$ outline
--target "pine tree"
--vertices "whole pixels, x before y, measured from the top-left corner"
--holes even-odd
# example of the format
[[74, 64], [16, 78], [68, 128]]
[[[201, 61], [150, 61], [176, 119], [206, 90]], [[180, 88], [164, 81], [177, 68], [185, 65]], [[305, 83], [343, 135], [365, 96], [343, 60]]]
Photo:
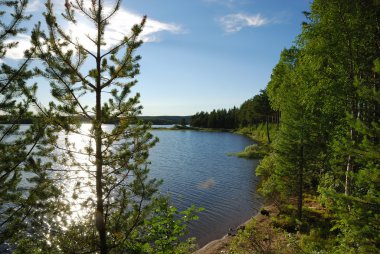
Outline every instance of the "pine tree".
[[[0, 24], [0, 58], [3, 62], [0, 71], [0, 187], [0, 244], [10, 244], [12, 249], [15, 245], [20, 245], [36, 232], [35, 236], [44, 231], [45, 221], [43, 217], [51, 212], [58, 213], [58, 203], [52, 204], [48, 200], [59, 198], [59, 191], [51, 183], [46, 170], [51, 166], [48, 162], [42, 160], [42, 157], [51, 151], [51, 146], [48, 145], [50, 129], [46, 127], [43, 121], [35, 122], [30, 125], [20, 125], [21, 122], [32, 119], [31, 106], [35, 100], [36, 85], [27, 85], [28, 80], [33, 76], [32, 72], [28, 69], [28, 65], [31, 60], [32, 51], [25, 52], [25, 58], [18, 64], [10, 65], [6, 56], [7, 50], [17, 47], [17, 42], [11, 42], [13, 36], [27, 31], [21, 26], [22, 22], [26, 21], [31, 17], [24, 15], [28, 1], [1, 1]], [[65, 207], [59, 207], [62, 211]]]
[[[66, 2], [63, 17], [67, 22], [76, 25], [78, 12], [92, 23], [97, 33], [86, 35], [92, 43], [84, 45], [62, 28], [59, 19], [55, 16], [52, 2], [47, 0], [45, 17], [47, 28], [46, 33], [38, 23], [33, 32], [32, 42], [36, 50], [36, 55], [43, 63], [46, 69], [38, 68], [35, 72], [49, 80], [54, 100], [46, 107], [37, 103], [39, 109], [50, 124], [62, 130], [55, 144], [54, 158], [55, 162], [53, 166], [55, 184], [61, 187], [67, 195], [66, 202], [71, 208], [71, 212], [66, 215], [66, 219], [60, 219], [63, 225], [52, 229], [45, 240], [51, 242], [50, 246], [44, 250], [54, 253], [83, 253], [87, 252], [112, 253], [141, 253], [148, 250], [155, 233], [148, 230], [146, 223], [154, 214], [154, 209], [159, 203], [155, 194], [160, 181], [149, 179], [148, 159], [149, 149], [158, 141], [148, 131], [150, 126], [137, 119], [143, 107], [139, 105], [139, 94], [130, 95], [130, 90], [137, 82], [135, 78], [139, 73], [139, 64], [140, 56], [136, 55], [136, 50], [142, 43], [140, 36], [147, 17], [142, 18], [141, 23], [133, 26], [130, 34], [126, 36], [116, 45], [109, 45], [105, 37], [110, 20], [119, 9], [121, 2], [117, 0], [111, 8], [106, 7], [102, 0], [89, 3], [82, 1]], [[115, 126], [106, 125], [110, 120], [118, 122]], [[90, 125], [83, 125], [83, 120]]]

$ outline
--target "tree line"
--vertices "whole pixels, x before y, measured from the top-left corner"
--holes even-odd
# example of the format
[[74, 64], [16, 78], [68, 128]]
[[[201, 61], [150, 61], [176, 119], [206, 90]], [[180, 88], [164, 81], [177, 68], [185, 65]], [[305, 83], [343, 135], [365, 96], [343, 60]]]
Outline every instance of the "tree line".
[[269, 99], [266, 90], [262, 90], [259, 94], [248, 100], [243, 103], [239, 108], [235, 107], [228, 109], [220, 109], [214, 110], [210, 112], [205, 112], [201, 111], [192, 116], [190, 120], [190, 125], [194, 127], [207, 128], [232, 129], [235, 129], [243, 127], [257, 125], [261, 123], [277, 123], [279, 119], [278, 112], [274, 111], [271, 107], [269, 103]]

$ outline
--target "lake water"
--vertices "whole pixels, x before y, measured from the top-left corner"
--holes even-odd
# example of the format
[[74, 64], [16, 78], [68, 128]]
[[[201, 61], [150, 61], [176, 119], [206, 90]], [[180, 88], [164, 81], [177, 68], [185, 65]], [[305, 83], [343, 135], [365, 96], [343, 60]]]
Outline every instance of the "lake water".
[[[192, 205], [205, 208], [199, 215], [200, 219], [191, 223], [189, 236], [195, 236], [200, 247], [213, 240], [220, 238], [229, 232], [229, 228], [235, 228], [257, 213], [262, 203], [255, 190], [259, 180], [255, 175], [255, 169], [258, 164], [258, 160], [249, 160], [226, 155], [230, 153], [240, 151], [254, 142], [245, 136], [223, 132], [205, 132], [186, 130], [151, 130], [152, 134], [161, 140], [150, 150], [151, 172], [149, 176], [165, 180], [159, 190], [165, 194], [170, 194], [172, 202], [179, 210], [183, 210]], [[79, 146], [87, 143], [79, 138], [72, 134], [70, 138]], [[81, 127], [85, 131], [89, 129], [91, 125], [85, 124]], [[105, 129], [112, 129], [113, 125], [106, 125]], [[71, 189], [73, 184], [67, 183], [67, 187]], [[89, 195], [83, 192], [84, 198]]]
[[236, 227], [256, 214], [262, 203], [260, 198], [255, 191], [258, 180], [254, 172], [259, 160], [249, 160], [226, 155], [228, 153], [240, 151], [254, 142], [244, 136], [230, 133], [220, 132], [175, 131], [155, 130], [151, 132], [161, 140], [150, 152], [151, 170], [151, 176], [165, 180], [160, 191], [170, 194], [172, 201], [176, 207], [182, 210], [193, 204], [206, 209], [199, 214], [200, 219], [190, 224], [190, 236], [197, 236], [199, 246], [203, 246], [208, 242], [219, 238], [228, 233], [229, 229]]

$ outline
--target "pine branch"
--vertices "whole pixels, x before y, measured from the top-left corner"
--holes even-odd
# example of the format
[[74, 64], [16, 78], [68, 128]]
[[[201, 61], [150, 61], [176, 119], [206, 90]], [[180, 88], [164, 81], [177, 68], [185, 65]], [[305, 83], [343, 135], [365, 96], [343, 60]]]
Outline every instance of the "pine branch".
[[31, 56], [29, 56], [17, 70], [17, 71], [8, 78], [3, 81], [7, 80], [7, 82], [2, 86], [0, 90], [0, 94], [3, 94], [5, 90], [6, 89], [7, 89], [10, 84], [15, 81], [16, 77], [18, 77], [24, 70], [24, 69], [27, 65], [31, 58]]
[[90, 120], [94, 120], [94, 118], [90, 116], [82, 105], [79, 100], [76, 96], [72, 89], [71, 89], [69, 84], [63, 79], [62, 75], [60, 75], [56, 72], [54, 68], [50, 68], [50, 69], [55, 75], [62, 84], [64, 84], [64, 85], [69, 93], [72, 95], [76, 103], [80, 108], [83, 114]]
[[39, 136], [38, 139], [37, 137], [29, 150], [23, 158], [18, 161], [20, 162], [18, 162], [9, 169], [4, 172], [6, 173], [0, 176], [0, 180], [5, 180], [7, 176], [23, 163], [27, 159], [34, 149], [40, 139]]

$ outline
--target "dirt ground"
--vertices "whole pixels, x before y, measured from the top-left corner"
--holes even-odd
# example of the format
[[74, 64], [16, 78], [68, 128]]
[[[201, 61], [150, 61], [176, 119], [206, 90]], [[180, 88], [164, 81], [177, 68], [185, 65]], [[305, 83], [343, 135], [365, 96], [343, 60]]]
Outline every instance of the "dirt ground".
[[223, 238], [215, 240], [209, 243], [200, 249], [194, 252], [193, 254], [219, 254], [223, 253], [224, 254], [228, 253], [228, 250], [231, 239], [232, 241], [233, 236], [225, 235]]

